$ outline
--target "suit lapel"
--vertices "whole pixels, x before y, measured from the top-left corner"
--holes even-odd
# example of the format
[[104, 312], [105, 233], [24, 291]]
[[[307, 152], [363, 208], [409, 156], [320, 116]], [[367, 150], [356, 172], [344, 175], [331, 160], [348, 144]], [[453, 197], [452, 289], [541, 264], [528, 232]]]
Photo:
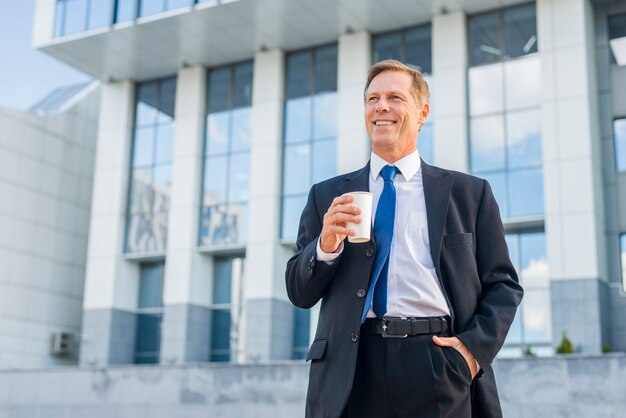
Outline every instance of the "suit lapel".
[[370, 163], [368, 162], [362, 169], [345, 176], [344, 182], [338, 185], [338, 188], [341, 194], [357, 191], [369, 191], [369, 173]]
[[434, 265], [438, 270], [440, 266], [440, 259], [443, 231], [444, 224], [447, 214], [449, 200], [452, 184], [454, 179], [454, 175], [448, 171], [428, 165], [422, 160], [421, 162], [424, 193], [427, 213], [428, 229], [431, 254]]

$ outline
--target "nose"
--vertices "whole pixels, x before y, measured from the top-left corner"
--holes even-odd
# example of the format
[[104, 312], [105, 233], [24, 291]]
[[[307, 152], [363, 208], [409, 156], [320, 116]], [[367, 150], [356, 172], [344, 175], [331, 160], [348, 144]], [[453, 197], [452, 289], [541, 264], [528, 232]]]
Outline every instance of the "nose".
[[383, 98], [382, 98], [377, 101], [375, 110], [378, 112], [385, 112], [389, 111], [389, 106], [387, 101]]

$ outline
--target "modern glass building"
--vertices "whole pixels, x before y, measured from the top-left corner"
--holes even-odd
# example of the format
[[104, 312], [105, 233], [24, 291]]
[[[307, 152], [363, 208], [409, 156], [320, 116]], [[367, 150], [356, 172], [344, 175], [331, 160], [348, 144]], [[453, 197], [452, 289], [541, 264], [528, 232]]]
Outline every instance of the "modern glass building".
[[308, 311], [292, 308], [284, 288], [284, 264], [294, 254], [298, 220], [311, 184], [364, 166], [371, 151], [363, 124], [363, 90], [368, 66], [379, 60], [393, 57], [423, 71], [431, 89], [431, 117], [418, 136], [418, 147], [425, 162], [489, 179], [498, 200], [511, 255], [527, 293], [501, 355], [516, 358], [529, 350], [539, 355], [552, 355], [565, 330], [580, 353], [600, 353], [603, 346], [626, 352], [626, 95], [626, 1], [576, 0], [420, 2], [416, 1], [322, 0], [314, 3], [302, 0], [106, 0], [37, 0], [33, 38], [35, 47], [101, 81], [96, 157], [83, 306], [81, 365], [100, 365], [143, 363], [249, 362], [304, 358], [316, 325], [317, 308]]

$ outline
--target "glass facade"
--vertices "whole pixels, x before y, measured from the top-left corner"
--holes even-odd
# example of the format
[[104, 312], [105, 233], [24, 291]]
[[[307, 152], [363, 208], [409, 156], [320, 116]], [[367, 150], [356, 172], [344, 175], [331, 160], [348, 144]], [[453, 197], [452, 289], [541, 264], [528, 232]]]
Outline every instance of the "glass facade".
[[284, 118], [284, 140], [281, 230], [281, 238], [285, 240], [295, 240], [300, 216], [305, 204], [309, 190], [313, 184], [324, 180], [336, 175], [337, 96], [337, 45], [330, 45], [292, 53], [287, 56], [286, 87], [286, 98]]
[[212, 291], [210, 347], [209, 362], [227, 362], [235, 360], [237, 355], [241, 325], [242, 312], [241, 308], [242, 294], [243, 258], [237, 257], [214, 258], [214, 275]]
[[614, 146], [615, 154], [616, 170], [622, 172], [626, 172], [626, 118], [622, 118], [620, 119], [616, 119], [613, 124], [614, 132]]
[[609, 17], [608, 21], [609, 35], [609, 46], [611, 57], [611, 63], [622, 66], [626, 65], [626, 13], [621, 14]]
[[247, 207], [249, 198], [250, 168], [252, 82], [253, 62], [246, 62], [239, 64], [211, 70], [208, 77], [206, 129], [204, 148], [204, 172], [199, 245], [203, 247], [207, 246], [244, 243], [246, 239], [248, 218]]
[[297, 360], [301, 360], [305, 359], [309, 349], [310, 341], [311, 314], [310, 310], [294, 307], [294, 318], [293, 325], [294, 323], [293, 336], [293, 344], [292, 359]]
[[59, 37], [100, 27], [110, 26], [115, 23], [130, 21], [140, 17], [146, 16], [182, 7], [194, 5], [195, 0], [57, 0], [56, 8], [54, 36]]
[[135, 122], [131, 164], [130, 195], [127, 215], [126, 252], [130, 253], [160, 251], [166, 250], [168, 216], [171, 187], [171, 179], [174, 133], [174, 116], [176, 85], [176, 78], [165, 79], [144, 83], [137, 85]]
[[139, 293], [137, 313], [137, 321], [134, 364], [155, 364], [159, 363], [159, 359], [161, 335], [161, 326], [163, 314], [163, 291], [164, 263], [155, 263], [141, 265], [141, 273], [139, 287]]
[[470, 149], [470, 166], [473, 173], [488, 180], [492, 187], [504, 219], [543, 215], [543, 184], [540, 97], [541, 79], [539, 58], [537, 54], [537, 43], [535, 19], [535, 5], [531, 3], [469, 18], [471, 58], [472, 66], [469, 71]]
[[512, 261], [519, 275], [520, 282], [525, 292], [523, 301], [518, 310], [500, 355], [504, 357], [518, 357], [524, 354], [529, 348], [535, 355], [553, 355], [550, 302], [549, 267], [546, 252], [545, 234], [541, 232], [527, 232], [523, 233], [507, 234], [506, 239]]
[[54, 36], [58, 37], [72, 34], [96, 28], [110, 25], [112, 21], [115, 4], [115, 0], [57, 0], [55, 19]]
[[626, 234], [622, 234], [620, 237], [620, 254], [622, 278], [622, 283], [623, 289], [626, 293]]
[[[432, 96], [433, 87], [432, 68], [432, 45], [431, 24], [419, 26], [373, 36], [372, 44], [373, 48], [372, 55], [374, 63], [387, 59], [394, 59], [402, 62], [409, 66], [422, 72], [427, 83]], [[433, 124], [429, 118], [418, 134], [417, 146], [422, 159], [429, 163], [434, 163], [433, 148]]]

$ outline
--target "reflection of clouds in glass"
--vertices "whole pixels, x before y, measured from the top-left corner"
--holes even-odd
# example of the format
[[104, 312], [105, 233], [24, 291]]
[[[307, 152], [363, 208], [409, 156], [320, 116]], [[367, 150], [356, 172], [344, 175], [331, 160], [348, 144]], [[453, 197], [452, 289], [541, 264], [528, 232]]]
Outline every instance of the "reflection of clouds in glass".
[[337, 93], [328, 93], [326, 94], [320, 94], [314, 97], [314, 123], [313, 127], [314, 133], [314, 139], [329, 137], [335, 136], [337, 131]]
[[525, 340], [529, 343], [551, 341], [551, 335], [550, 304], [548, 290], [526, 292], [523, 302], [524, 306], [523, 311], [525, 335]]
[[545, 257], [540, 259], [531, 259], [529, 265], [524, 268], [520, 273], [524, 287], [547, 287], [548, 283], [549, 271], [549, 266]]
[[522, 143], [539, 139], [541, 131], [540, 126], [540, 115], [539, 111], [531, 111], [529, 112], [521, 112], [508, 115], [507, 136], [507, 140], [509, 147], [513, 147]]
[[532, 58], [510, 61], [505, 64], [506, 109], [510, 110], [524, 107], [539, 106], [540, 102], [541, 74], [540, 62], [537, 56]]
[[311, 135], [311, 96], [298, 99], [293, 99], [288, 101], [286, 107], [286, 112], [285, 116], [286, 120], [285, 133], [285, 142], [289, 143], [309, 140]]
[[500, 169], [504, 169], [505, 165], [504, 131], [503, 122], [503, 117], [499, 115], [473, 119], [471, 122], [471, 141], [472, 169], [475, 171]]
[[503, 111], [503, 94], [502, 89], [503, 85], [502, 78], [502, 64], [495, 64], [471, 68], [469, 69], [469, 80], [470, 112], [473, 116], [488, 113]]

